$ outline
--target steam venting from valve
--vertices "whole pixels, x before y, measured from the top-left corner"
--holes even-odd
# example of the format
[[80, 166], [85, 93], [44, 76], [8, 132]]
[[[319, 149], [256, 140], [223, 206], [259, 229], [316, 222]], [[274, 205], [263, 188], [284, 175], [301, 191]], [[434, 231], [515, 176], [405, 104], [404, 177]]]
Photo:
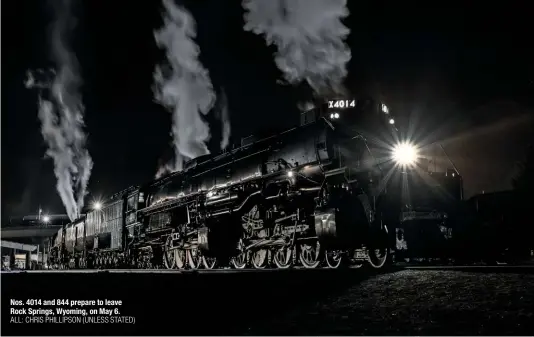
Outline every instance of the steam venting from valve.
[[[340, 94], [344, 93], [343, 81], [347, 74], [346, 66], [351, 58], [351, 51], [344, 41], [350, 31], [341, 20], [349, 15], [345, 0], [243, 0], [242, 4], [245, 11], [244, 19], [245, 21], [244, 30], [253, 32], [258, 35], [263, 35], [268, 45], [274, 44], [278, 49], [275, 55], [275, 62], [278, 68], [283, 72], [285, 81], [291, 85], [296, 85], [304, 81], [308, 84], [317, 96]], [[307, 103], [301, 105], [301, 109], [307, 109]]]
[[39, 92], [39, 118], [42, 124], [41, 132], [48, 147], [46, 154], [54, 160], [54, 172], [57, 178], [57, 190], [71, 221], [78, 218], [84, 205], [84, 199], [93, 164], [92, 160], [86, 147], [86, 136], [84, 132], [84, 108], [79, 91], [82, 81], [76, 56], [68, 45], [69, 36], [75, 25], [76, 21], [71, 12], [72, 2], [68, 0], [59, 0], [54, 3], [56, 17], [53, 25], [51, 42], [53, 59], [56, 69], [47, 71], [39, 70], [34, 72], [28, 71], [25, 84], [27, 88], [37, 88]]
[[[166, 51], [166, 62], [156, 67], [154, 74], [154, 89], [156, 101], [172, 112], [172, 132], [175, 161], [160, 167], [156, 176], [157, 177], [169, 172], [182, 170], [184, 161], [190, 159], [210, 153], [207, 144], [211, 136], [209, 126], [202, 116], [206, 116], [215, 105], [216, 97], [211, 81], [208, 70], [204, 68], [199, 59], [200, 47], [195, 43], [196, 33], [196, 24], [192, 15], [184, 8], [175, 4], [173, 0], [162, 0], [165, 10], [163, 16], [164, 23], [162, 28], [154, 33], [157, 45]], [[227, 111], [223, 113], [227, 121]], [[228, 126], [228, 135], [230, 130]]]

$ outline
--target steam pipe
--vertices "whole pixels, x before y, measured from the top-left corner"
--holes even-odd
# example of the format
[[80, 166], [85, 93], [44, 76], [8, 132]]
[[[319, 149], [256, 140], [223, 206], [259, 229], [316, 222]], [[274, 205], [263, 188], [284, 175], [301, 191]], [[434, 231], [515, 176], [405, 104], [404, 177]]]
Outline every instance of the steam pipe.
[[234, 200], [238, 198], [238, 195], [236, 194], [230, 194], [230, 196], [222, 198], [217, 199], [215, 200], [207, 201], [203, 204], [206, 206], [211, 206], [226, 202], [228, 202]]

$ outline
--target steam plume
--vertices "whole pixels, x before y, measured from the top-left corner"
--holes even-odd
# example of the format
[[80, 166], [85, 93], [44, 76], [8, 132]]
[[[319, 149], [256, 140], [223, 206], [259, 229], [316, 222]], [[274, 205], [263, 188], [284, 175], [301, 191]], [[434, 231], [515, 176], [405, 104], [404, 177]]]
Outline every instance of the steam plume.
[[33, 73], [28, 71], [27, 88], [39, 88], [39, 118], [42, 123], [41, 131], [44, 139], [48, 146], [47, 155], [54, 160], [54, 171], [57, 178], [57, 190], [65, 207], [71, 221], [79, 217], [84, 201], [93, 163], [86, 146], [86, 136], [83, 129], [84, 125], [83, 118], [84, 109], [79, 92], [82, 82], [76, 57], [68, 45], [68, 37], [75, 24], [75, 20], [71, 13], [71, 0], [61, 0], [55, 3], [56, 17], [53, 25], [51, 45], [53, 58], [57, 71], [53, 70], [46, 72], [40, 70]]
[[229, 118], [227, 97], [224, 91], [220, 97], [218, 112], [222, 125], [222, 139], [220, 145], [222, 151], [229, 145], [231, 130], [231, 126]]
[[209, 125], [204, 121], [200, 114], [207, 115], [215, 103], [216, 98], [208, 72], [198, 60], [200, 50], [194, 39], [196, 35], [196, 23], [191, 14], [182, 7], [178, 6], [171, 0], [162, 0], [165, 8], [164, 18], [164, 26], [154, 33], [157, 45], [166, 51], [167, 62], [163, 65], [157, 66], [154, 75], [156, 101], [172, 111], [172, 132], [176, 158], [172, 171], [182, 170], [183, 159], [190, 159], [210, 153], [206, 143], [210, 138]]
[[259, 35], [263, 35], [267, 43], [276, 45], [278, 50], [275, 56], [275, 62], [284, 75], [285, 79], [291, 86], [303, 81], [307, 81], [315, 93], [321, 95], [327, 93], [343, 93], [344, 89], [342, 83], [347, 73], [346, 66], [351, 57], [350, 49], [343, 41], [351, 31], [341, 23], [341, 19], [349, 15], [345, 0], [244, 0], [243, 5], [245, 12], [245, 24], [244, 29]]

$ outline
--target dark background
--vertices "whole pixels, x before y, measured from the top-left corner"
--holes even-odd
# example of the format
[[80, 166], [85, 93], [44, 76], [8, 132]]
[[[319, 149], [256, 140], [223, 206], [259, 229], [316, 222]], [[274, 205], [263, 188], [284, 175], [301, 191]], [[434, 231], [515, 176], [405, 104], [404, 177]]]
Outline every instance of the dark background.
[[[350, 16], [345, 22], [352, 31], [348, 41], [353, 51], [346, 85], [353, 91], [370, 90], [385, 100], [400, 120], [410, 124], [420, 139], [429, 135], [446, 140], [444, 145], [464, 178], [467, 195], [508, 188], [515, 166], [533, 136], [534, 56], [527, 9], [508, 2], [506, 6], [491, 8], [484, 3], [467, 6], [433, 4], [427, 8], [407, 3], [370, 5], [370, 1], [349, 1]], [[120, 189], [152, 179], [157, 169], [159, 161], [170, 153], [170, 114], [153, 102], [151, 87], [153, 69], [163, 56], [154, 43], [153, 31], [161, 25], [161, 3], [157, 1], [114, 1], [93, 0], [80, 2], [76, 12], [79, 18], [73, 45], [80, 62], [84, 79], [83, 96], [86, 112], [89, 151], [95, 163], [89, 185], [90, 198], [112, 193]], [[2, 1], [2, 185], [2, 217], [36, 212], [40, 203], [46, 212], [63, 213], [64, 209], [56, 192], [52, 159], [43, 159], [46, 148], [40, 133], [36, 93], [24, 89], [23, 82], [26, 69], [49, 66], [48, 35], [52, 14], [48, 1], [30, 0]], [[274, 49], [266, 46], [262, 38], [242, 30], [242, 12], [240, 1], [185, 1], [197, 20], [201, 59], [208, 69], [216, 90], [224, 89], [228, 97], [233, 141], [264, 128], [282, 128], [299, 120], [295, 106], [298, 91], [275, 83], [281, 77], [271, 55]]]

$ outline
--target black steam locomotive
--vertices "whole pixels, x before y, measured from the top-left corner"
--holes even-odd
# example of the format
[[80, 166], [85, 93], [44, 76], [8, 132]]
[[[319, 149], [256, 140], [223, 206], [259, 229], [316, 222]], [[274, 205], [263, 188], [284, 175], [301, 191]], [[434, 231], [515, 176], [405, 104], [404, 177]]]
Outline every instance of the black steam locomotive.
[[323, 107], [303, 113], [300, 126], [259, 140], [248, 139], [237, 148], [218, 155], [206, 155], [187, 162], [183, 170], [139, 187], [133, 187], [118, 193], [103, 204], [101, 208], [92, 210], [59, 231], [54, 238], [49, 263], [62, 268], [166, 268], [170, 269], [231, 267], [238, 268], [287, 268], [298, 265], [308, 268], [323, 266], [337, 268], [344, 262], [357, 266], [367, 264], [374, 268], [382, 268], [388, 260], [391, 239], [383, 215], [382, 203], [383, 189], [380, 185], [383, 171], [365, 137], [371, 129], [378, 134], [395, 128], [386, 106], [369, 99], [329, 100]]

